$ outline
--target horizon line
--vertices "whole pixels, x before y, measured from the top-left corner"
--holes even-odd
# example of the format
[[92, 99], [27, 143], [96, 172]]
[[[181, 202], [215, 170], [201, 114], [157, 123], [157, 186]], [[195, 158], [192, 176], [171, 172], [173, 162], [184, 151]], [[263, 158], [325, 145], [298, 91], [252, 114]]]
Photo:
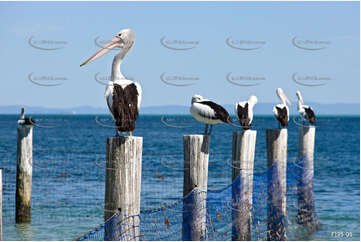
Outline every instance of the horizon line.
[[[4, 107], [21, 106], [25, 106], [33, 108], [40, 108], [59, 109], [68, 109], [82, 107], [101, 108], [107, 109], [106, 108], [108, 107], [104, 106], [94, 106], [83, 104], [85, 105], [81, 105], [69, 107], [54, 107], [48, 106], [30, 105], [13, 104], [11, 105], [0, 105], [0, 108]], [[354, 104], [360, 105], [360, 102], [337, 102], [331, 103], [313, 102], [312, 101], [307, 103], [326, 105], [345, 104], [345, 105], [350, 104], [356, 105]], [[191, 105], [179, 104], [162, 104], [160, 105], [155, 105], [141, 106], [141, 108], [159, 107], [166, 106], [172, 106], [187, 107]], [[265, 104], [277, 104], [277, 102], [260, 102], [256, 105]], [[224, 106], [229, 105], [234, 105], [236, 104], [229, 103], [227, 104], [220, 104]]]

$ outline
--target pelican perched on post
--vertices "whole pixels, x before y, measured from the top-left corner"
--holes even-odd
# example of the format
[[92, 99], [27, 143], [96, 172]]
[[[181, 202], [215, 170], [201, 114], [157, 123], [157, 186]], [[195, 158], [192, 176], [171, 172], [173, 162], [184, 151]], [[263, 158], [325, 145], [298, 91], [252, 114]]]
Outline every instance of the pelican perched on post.
[[302, 118], [303, 122], [306, 120], [308, 120], [311, 124], [315, 124], [315, 120], [316, 118], [313, 110], [310, 106], [306, 105], [304, 105], [303, 99], [299, 90], [298, 92], [297, 90], [296, 95], [298, 99], [298, 111]]
[[123, 29], [113, 39], [106, 44], [92, 56], [79, 66], [87, 64], [99, 58], [114, 48], [122, 48], [118, 54], [114, 57], [112, 65], [111, 79], [106, 88], [105, 95], [108, 107], [112, 116], [115, 121], [116, 137], [121, 132], [129, 133], [130, 137], [135, 129], [135, 122], [138, 116], [142, 94], [142, 90], [140, 84], [126, 79], [120, 71], [120, 66], [125, 56], [129, 51], [133, 45], [135, 37], [133, 31], [129, 29]]
[[236, 113], [238, 117], [240, 124], [244, 130], [247, 130], [251, 128], [251, 124], [253, 119], [253, 108], [254, 106], [258, 101], [257, 97], [255, 95], [251, 95], [248, 100], [249, 101], [244, 101], [236, 103], [235, 110]]
[[[225, 123], [232, 124], [232, 121], [227, 111], [221, 106], [207, 99], [204, 99], [202, 96], [198, 95], [194, 95], [192, 98], [190, 112], [193, 117], [198, 121], [206, 124], [205, 126], [205, 130], [204, 134], [207, 135], [211, 135], [212, 129], [214, 124]], [[210, 125], [211, 126], [209, 132], [208, 131], [208, 125]]]
[[21, 109], [21, 113], [18, 121], [17, 121], [19, 125], [35, 125], [35, 121], [30, 117], [26, 118], [28, 117], [25, 117], [25, 109], [23, 106]]
[[281, 104], [277, 104], [277, 105], [273, 107], [273, 112], [275, 116], [275, 117], [279, 123], [279, 128], [281, 124], [283, 128], [288, 126], [289, 116], [289, 109], [287, 105], [286, 106], [286, 101], [291, 107], [292, 105], [292, 104], [284, 93], [282, 89], [281, 88], [277, 88], [276, 93], [280, 100], [281, 100]]

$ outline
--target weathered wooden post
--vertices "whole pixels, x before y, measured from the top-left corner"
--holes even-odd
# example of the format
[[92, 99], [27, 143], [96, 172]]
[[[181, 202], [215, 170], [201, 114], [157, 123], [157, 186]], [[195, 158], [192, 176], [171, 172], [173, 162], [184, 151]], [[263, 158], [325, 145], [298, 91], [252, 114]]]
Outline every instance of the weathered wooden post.
[[104, 216], [105, 222], [116, 213], [120, 213], [106, 223], [104, 238], [106, 240], [123, 240], [127, 241], [134, 240], [139, 240], [140, 233], [139, 224], [141, 182], [142, 160], [142, 146], [143, 138], [131, 136], [107, 137], [106, 150], [106, 171], [105, 194], [105, 207]]
[[299, 128], [299, 133], [298, 156], [299, 166], [297, 167], [298, 173], [297, 193], [298, 195], [298, 223], [306, 225], [311, 231], [315, 231], [319, 228], [320, 224], [317, 216], [315, 211], [314, 196], [313, 189], [314, 167], [314, 156], [315, 134], [315, 126], [303, 126]]
[[206, 135], [184, 135], [184, 179], [183, 196], [186, 197], [183, 201], [183, 212], [182, 235], [182, 240], [190, 241], [191, 240], [205, 240], [206, 232], [206, 203], [208, 172], [209, 149], [210, 141], [210, 136]]
[[287, 144], [288, 134], [287, 129], [267, 129], [266, 134], [267, 154], [268, 164], [267, 165], [268, 169], [267, 173], [268, 181], [267, 189], [268, 193], [268, 209], [267, 216], [268, 214], [267, 231], [267, 240], [287, 240], [286, 230], [287, 228], [286, 194], [286, 183], [287, 161]]
[[244, 130], [244, 131], [233, 132], [232, 149], [232, 191], [232, 240], [237, 240], [248, 241], [252, 240], [252, 215], [251, 211], [252, 205], [253, 183], [253, 177], [254, 161], [256, 138], [257, 131], [251, 130]]
[[33, 125], [19, 124], [17, 130], [17, 164], [16, 187], [16, 223], [26, 223], [31, 221], [31, 203], [32, 181], [33, 155]]
[[0, 241], [4, 240], [3, 239], [2, 234], [2, 224], [3, 226], [2, 219], [2, 168], [0, 168]]

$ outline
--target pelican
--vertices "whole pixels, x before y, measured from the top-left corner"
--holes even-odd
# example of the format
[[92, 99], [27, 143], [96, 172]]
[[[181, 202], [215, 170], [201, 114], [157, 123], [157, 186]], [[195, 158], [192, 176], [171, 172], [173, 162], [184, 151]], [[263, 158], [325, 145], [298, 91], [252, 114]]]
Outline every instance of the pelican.
[[247, 130], [251, 128], [251, 124], [253, 119], [253, 108], [254, 106], [258, 101], [257, 97], [255, 95], [251, 95], [248, 100], [249, 101], [244, 101], [236, 103], [235, 110], [235, 111], [238, 116], [238, 117], [240, 124], [244, 130]]
[[289, 116], [289, 109], [287, 105], [286, 106], [286, 101], [291, 107], [292, 105], [292, 104], [286, 96], [281, 88], [277, 88], [276, 93], [280, 100], [281, 100], [281, 104], [277, 104], [277, 105], [273, 107], [273, 112], [275, 116], [279, 123], [279, 129], [281, 124], [283, 128], [288, 126]]
[[129, 51], [133, 45], [135, 37], [133, 31], [129, 29], [123, 29], [113, 39], [106, 44], [92, 56], [79, 66], [83, 66], [99, 58], [114, 48], [122, 48], [118, 54], [114, 57], [112, 65], [111, 79], [106, 87], [105, 96], [109, 110], [115, 122], [116, 136], [118, 136], [120, 132], [127, 133], [132, 137], [132, 133], [135, 129], [135, 122], [138, 116], [139, 112], [142, 95], [142, 89], [139, 83], [134, 82], [125, 78], [120, 71], [120, 66], [125, 56]]
[[[232, 124], [232, 121], [227, 111], [221, 106], [207, 99], [204, 99], [202, 96], [198, 95], [194, 95], [192, 98], [190, 112], [193, 117], [198, 121], [206, 124], [205, 126], [205, 130], [204, 135], [211, 135], [212, 129], [214, 124], [225, 123]], [[210, 129], [208, 133], [208, 125], [210, 125]]]
[[306, 119], [307, 120], [312, 124], [315, 124], [315, 118], [316, 118], [313, 110], [310, 106], [306, 105], [304, 105], [303, 99], [299, 90], [298, 92], [297, 90], [296, 95], [298, 99], [298, 111], [301, 116], [303, 120], [303, 123]]
[[21, 113], [18, 121], [17, 121], [19, 125], [35, 125], [35, 121], [30, 117], [26, 118], [28, 117], [25, 117], [25, 109], [23, 106], [21, 109]]

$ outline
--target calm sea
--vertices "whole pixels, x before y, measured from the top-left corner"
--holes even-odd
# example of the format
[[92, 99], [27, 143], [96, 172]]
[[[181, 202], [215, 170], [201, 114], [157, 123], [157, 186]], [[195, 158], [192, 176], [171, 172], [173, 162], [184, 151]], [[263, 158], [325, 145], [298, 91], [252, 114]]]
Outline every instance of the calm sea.
[[[3, 170], [3, 240], [73, 240], [92, 229], [103, 221], [104, 182], [105, 178], [105, 138], [114, 135], [114, 129], [106, 127], [114, 125], [108, 116], [84, 115], [32, 115], [43, 128], [34, 127], [33, 149], [32, 220], [31, 224], [15, 225], [14, 208], [15, 201], [17, 116], [13, 115], [0, 115], [0, 166]], [[312, 235], [311, 240], [360, 240], [360, 116], [323, 116], [318, 118], [318, 125], [316, 133], [315, 168], [314, 186], [316, 210], [322, 226], [319, 231]], [[182, 197], [183, 177], [183, 135], [203, 132], [204, 126], [194, 121], [192, 117], [172, 115], [165, 116], [142, 115], [137, 122], [135, 135], [143, 137], [142, 193], [141, 197], [142, 209], [160, 207], [163, 203], [177, 201]], [[236, 131], [237, 127], [222, 124], [215, 126], [212, 133], [208, 183], [210, 188], [215, 189], [221, 188], [231, 183], [231, 168], [230, 164], [231, 155], [232, 131]], [[265, 128], [277, 128], [277, 124], [272, 116], [255, 116], [253, 129], [258, 131], [257, 136], [255, 162], [255, 173], [266, 171], [266, 159]], [[288, 164], [295, 162], [297, 155], [298, 127], [292, 120], [288, 129]], [[352, 237], [335, 237], [332, 232], [352, 233]]]

